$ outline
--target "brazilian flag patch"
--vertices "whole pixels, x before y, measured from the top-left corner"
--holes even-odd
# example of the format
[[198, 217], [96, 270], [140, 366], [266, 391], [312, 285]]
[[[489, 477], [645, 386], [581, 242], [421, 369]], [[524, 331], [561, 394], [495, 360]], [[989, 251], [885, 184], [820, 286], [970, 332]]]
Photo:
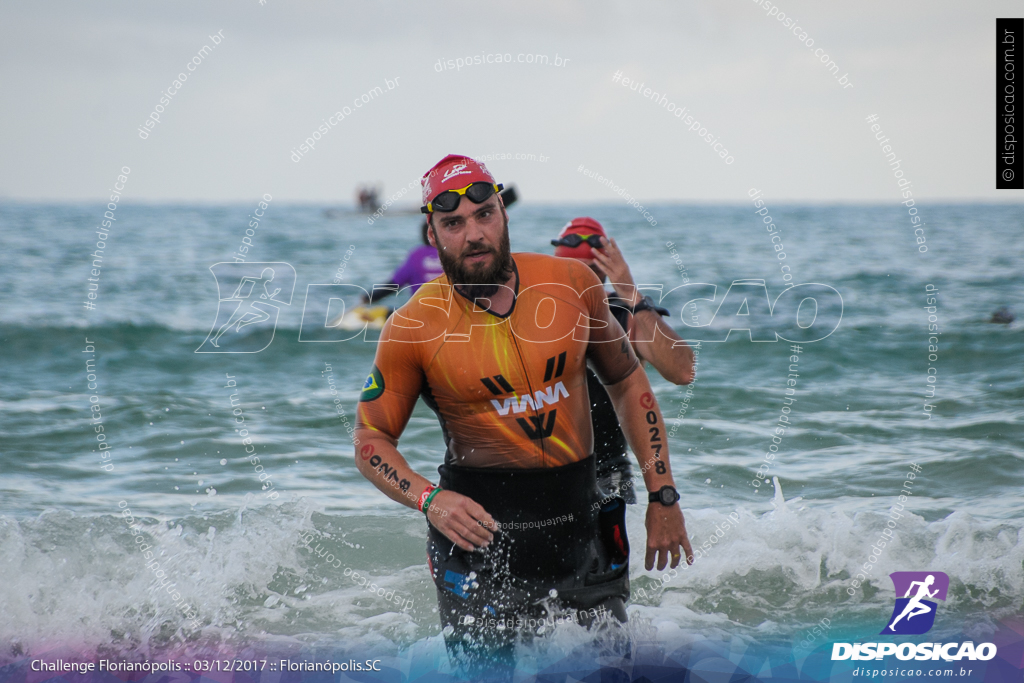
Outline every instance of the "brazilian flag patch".
[[364, 384], [360, 398], [360, 401], [372, 401], [378, 398], [384, 391], [385, 387], [383, 378], [380, 372], [374, 364]]

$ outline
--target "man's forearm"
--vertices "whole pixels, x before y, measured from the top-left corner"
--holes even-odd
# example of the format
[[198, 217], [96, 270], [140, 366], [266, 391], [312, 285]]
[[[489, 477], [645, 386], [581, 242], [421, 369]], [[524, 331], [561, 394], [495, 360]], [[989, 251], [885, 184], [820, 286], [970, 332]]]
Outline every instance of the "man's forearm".
[[414, 509], [419, 509], [419, 496], [431, 483], [427, 479], [413, 471], [396, 447], [385, 435], [366, 429], [358, 429], [354, 434], [358, 444], [355, 448], [355, 458], [358, 471], [391, 499]]
[[645, 310], [633, 315], [631, 340], [638, 355], [644, 360], [652, 364], [662, 377], [674, 384], [680, 385], [692, 382], [694, 374], [694, 357], [692, 349], [662, 318], [656, 311]]
[[664, 485], [674, 486], [669, 459], [666, 430], [661, 413], [645, 372], [639, 368], [626, 379], [614, 385], [606, 386], [627, 440], [637, 458], [648, 491], [657, 491]]

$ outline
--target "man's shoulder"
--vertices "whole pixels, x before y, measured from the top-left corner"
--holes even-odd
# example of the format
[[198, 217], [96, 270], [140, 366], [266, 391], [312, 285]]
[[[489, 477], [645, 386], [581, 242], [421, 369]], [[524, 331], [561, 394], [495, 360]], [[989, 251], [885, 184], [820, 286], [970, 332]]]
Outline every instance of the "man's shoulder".
[[527, 253], [513, 253], [524, 288], [541, 285], [548, 283], [559, 285], [568, 285], [581, 294], [593, 287], [601, 285], [600, 281], [589, 267], [576, 259], [557, 257], [543, 254]]
[[552, 255], [529, 252], [515, 252], [512, 255], [521, 273], [525, 270], [542, 272], [549, 269], [565, 270], [574, 266], [572, 265], [584, 265], [575, 259], [570, 259], [558, 257]]
[[409, 300], [396, 309], [395, 313], [400, 313], [407, 316], [414, 312], [419, 314], [415, 319], [420, 319], [423, 315], [427, 315], [432, 310], [436, 311], [439, 299], [446, 301], [450, 299], [452, 290], [446, 275], [442, 274], [432, 280], [424, 283], [410, 296]]

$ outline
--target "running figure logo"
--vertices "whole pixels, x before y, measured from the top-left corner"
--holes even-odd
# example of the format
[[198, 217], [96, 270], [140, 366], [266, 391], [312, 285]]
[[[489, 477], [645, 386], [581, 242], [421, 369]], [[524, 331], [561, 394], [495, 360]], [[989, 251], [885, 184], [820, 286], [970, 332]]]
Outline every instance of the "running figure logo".
[[944, 572], [895, 572], [889, 575], [893, 581], [897, 595], [896, 604], [888, 624], [881, 634], [917, 635], [925, 633], [932, 628], [936, 614], [937, 603], [928, 598], [934, 598], [945, 601], [950, 580]]
[[281, 262], [265, 263], [240, 263], [222, 262], [209, 267], [217, 282], [219, 301], [217, 315], [210, 332], [195, 353], [256, 353], [268, 347], [273, 340], [280, 311], [278, 304], [290, 305], [296, 280], [294, 268], [290, 264]]

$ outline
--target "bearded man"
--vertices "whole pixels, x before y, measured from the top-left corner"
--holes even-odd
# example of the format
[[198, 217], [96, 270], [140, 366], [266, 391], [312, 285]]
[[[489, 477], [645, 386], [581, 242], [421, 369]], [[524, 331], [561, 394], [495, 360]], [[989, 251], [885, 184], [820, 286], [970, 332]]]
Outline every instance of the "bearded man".
[[[358, 407], [356, 463], [361, 473], [389, 498], [426, 514], [428, 565], [437, 590], [440, 617], [449, 651], [457, 660], [513, 666], [512, 649], [523, 624], [569, 610], [575, 621], [589, 625], [599, 613], [625, 622], [629, 585], [624, 505], [602, 504], [596, 474], [586, 370], [590, 365], [608, 393], [649, 490], [645, 567], [677, 567], [683, 551], [690, 562], [692, 554], [670, 467], [665, 426], [651, 387], [626, 335], [610, 311], [602, 285], [592, 270], [577, 260], [530, 253], [511, 253], [507, 216], [494, 179], [484, 165], [464, 156], [448, 155], [422, 177], [423, 212], [429, 216], [429, 242], [437, 248], [445, 275], [425, 284], [385, 324]], [[447, 447], [438, 486], [411, 469], [398, 450], [399, 439], [420, 396], [438, 417]]]

